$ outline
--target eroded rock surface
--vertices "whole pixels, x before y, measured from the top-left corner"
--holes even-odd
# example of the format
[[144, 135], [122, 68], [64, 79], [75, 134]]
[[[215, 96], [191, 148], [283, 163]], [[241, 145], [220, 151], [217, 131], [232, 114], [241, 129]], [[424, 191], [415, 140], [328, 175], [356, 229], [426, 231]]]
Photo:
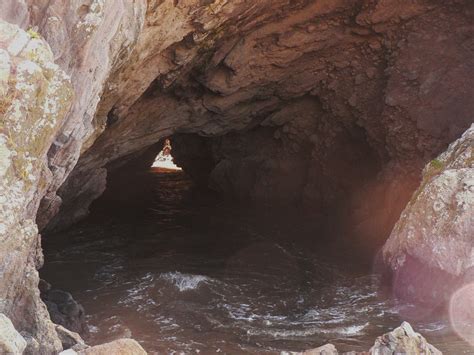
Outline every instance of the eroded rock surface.
[[[63, 208], [49, 227], [65, 226], [87, 214], [89, 203], [105, 190], [107, 169], [111, 162], [132, 157], [137, 152], [176, 132], [192, 133], [208, 137], [223, 136], [211, 141], [214, 169], [210, 180], [220, 191], [265, 200], [279, 186], [284, 199], [310, 200], [323, 211], [350, 199], [355, 214], [347, 217], [366, 232], [376, 229], [376, 234], [387, 234], [415, 186], [418, 172], [427, 160], [431, 159], [462, 133], [472, 121], [472, 88], [467, 78], [473, 75], [471, 39], [473, 10], [469, 1], [428, 2], [418, 1], [410, 6], [402, 6], [396, 1], [371, 2], [357, 1], [263, 1], [175, 2], [169, 1], [148, 1], [144, 25], [129, 59], [109, 77], [93, 123], [96, 140], [90, 139], [75, 169], [59, 191]], [[234, 144], [258, 147], [250, 152], [222, 152], [218, 150]], [[370, 204], [351, 197], [357, 193], [376, 197]], [[373, 226], [370, 221], [376, 212], [385, 225]], [[386, 195], [384, 191], [394, 184], [400, 185]], [[240, 139], [227, 134], [239, 130]]]
[[85, 312], [82, 306], [75, 301], [70, 293], [60, 290], [52, 289], [45, 292], [41, 292], [41, 298], [46, 305], [51, 318], [54, 323], [61, 325], [72, 331], [85, 335], [87, 334], [87, 328], [85, 318]]
[[320, 347], [313, 349], [307, 350], [301, 353], [303, 355], [336, 355], [338, 354], [337, 350], [335, 346], [331, 344], [327, 344]]
[[139, 343], [132, 339], [120, 339], [105, 344], [94, 346], [80, 351], [76, 354], [83, 355], [108, 355], [112, 354], [117, 355], [145, 355], [147, 354], [143, 348], [141, 347]]
[[42, 251], [35, 219], [39, 204], [42, 199], [42, 212], [37, 220], [40, 225], [56, 212], [61, 202], [55, 192], [75, 165], [84, 143], [94, 130], [91, 124], [106, 78], [126, 59], [143, 24], [145, 1], [111, 1], [71, 2], [55, 1], [45, 2], [13, 0], [1, 3], [0, 17], [8, 22], [0, 21], [0, 305], [0, 312], [4, 312], [28, 341], [27, 353], [52, 353], [61, 350], [61, 345], [44, 305], [39, 299], [37, 268], [42, 266]]
[[22, 354], [25, 349], [27, 344], [24, 338], [17, 332], [9, 318], [4, 315], [0, 313], [0, 353], [5, 354]]
[[56, 1], [41, 2], [29, 0], [22, 1], [13, 0], [1, 5], [0, 17], [9, 22], [18, 24], [25, 29], [34, 28], [33, 32], [47, 40], [54, 54], [54, 59], [63, 70], [70, 75], [75, 95], [72, 107], [62, 122], [62, 126], [48, 152], [48, 163], [53, 174], [41, 206], [42, 211], [38, 218], [40, 229], [57, 213], [61, 204], [61, 199], [56, 192], [75, 165], [80, 155], [104, 128], [93, 124], [95, 114], [107, 80], [127, 59], [143, 26], [146, 4], [145, 0], [130, 0]]
[[404, 321], [401, 326], [388, 333], [385, 334], [377, 338], [374, 345], [369, 352], [372, 355], [384, 355], [407, 354], [443, 355], [442, 353], [432, 345], [428, 343], [424, 337], [414, 331], [410, 324]]
[[48, 44], [33, 31], [25, 32], [15, 25], [0, 21], [0, 90], [2, 94], [0, 102], [0, 241], [0, 311], [10, 318], [18, 331], [27, 332], [38, 342], [45, 353], [60, 350], [62, 345], [57, 337], [45, 307], [39, 297], [37, 269], [42, 266], [42, 250], [35, 219], [38, 206], [52, 178], [52, 174], [47, 165], [46, 154], [63, 121], [72, 101], [72, 91], [69, 77], [54, 62], [53, 55]]
[[460, 138], [451, 144], [447, 150], [437, 158], [428, 163], [424, 169], [422, 182], [398, 221], [383, 249], [384, 258], [393, 271], [394, 293], [402, 298], [431, 305], [436, 305], [446, 300], [461, 284], [473, 281], [474, 259], [474, 124]]

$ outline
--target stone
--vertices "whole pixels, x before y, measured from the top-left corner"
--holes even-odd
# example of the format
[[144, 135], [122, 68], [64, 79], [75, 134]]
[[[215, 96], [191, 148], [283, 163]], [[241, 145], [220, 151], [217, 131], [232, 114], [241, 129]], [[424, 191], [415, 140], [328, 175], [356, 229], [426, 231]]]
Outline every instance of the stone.
[[69, 349], [62, 351], [58, 354], [61, 355], [75, 355], [79, 354], [74, 350], [72, 349]]
[[70, 293], [56, 289], [48, 289], [43, 286], [43, 292], [41, 293], [41, 297], [47, 308], [53, 322], [63, 326], [73, 332], [84, 334], [88, 333], [85, 318], [85, 312], [82, 306], [76, 302]]
[[290, 352], [284, 351], [280, 352], [280, 355], [337, 355], [338, 351], [337, 350], [333, 344], [326, 344], [317, 348], [306, 350], [302, 352]]
[[403, 322], [401, 326], [388, 333], [385, 334], [377, 338], [374, 345], [369, 352], [372, 355], [384, 355], [407, 354], [443, 355], [440, 351], [426, 341], [424, 337], [414, 331], [409, 323]]
[[23, 337], [17, 332], [9, 318], [4, 315], [0, 313], [0, 354], [22, 354], [26, 347], [27, 343]]
[[337, 355], [338, 353], [337, 349], [336, 348], [333, 344], [327, 344], [320, 347], [313, 349], [307, 350], [303, 352], [302, 351], [302, 355]]
[[55, 329], [61, 341], [63, 348], [66, 349], [72, 348], [75, 350], [82, 350], [86, 348], [87, 346], [85, 342], [78, 333], [73, 332], [60, 325], [56, 325]]
[[108, 355], [112, 354], [117, 355], [147, 355], [146, 351], [143, 349], [139, 343], [132, 339], [120, 339], [108, 343], [95, 346], [76, 352], [80, 355]]
[[20, 333], [25, 340], [27, 345], [25, 350], [23, 354], [26, 355], [32, 355], [37, 354], [41, 352], [41, 347], [39, 343], [33, 336], [28, 333], [24, 331]]
[[472, 282], [467, 277], [474, 264], [474, 123], [460, 138], [450, 145], [446, 151], [426, 165], [424, 169], [422, 182], [404, 211], [383, 248], [383, 257], [393, 274], [393, 286], [395, 295], [401, 298], [434, 307], [448, 300], [455, 291], [465, 283]]

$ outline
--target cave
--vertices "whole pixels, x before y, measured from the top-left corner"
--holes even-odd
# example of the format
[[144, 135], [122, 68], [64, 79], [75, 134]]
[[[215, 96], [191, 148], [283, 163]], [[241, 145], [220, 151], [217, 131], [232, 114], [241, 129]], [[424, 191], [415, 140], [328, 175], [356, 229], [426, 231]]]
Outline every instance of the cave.
[[377, 353], [468, 353], [473, 350], [474, 244], [474, 175], [473, 74], [474, 4], [468, 0], [418, 0], [407, 3], [397, 0], [265, 0], [259, 1], [87, 0], [67, 3], [10, 0], [0, 6], [0, 317], [0, 353], [27, 354], [98, 354], [195, 353], [258, 354], [364, 352]]
[[[375, 195], [382, 188], [375, 182], [382, 169], [380, 159], [371, 149], [362, 130], [356, 127], [349, 133], [343, 132], [327, 152], [329, 162], [322, 161], [316, 170], [307, 169], [312, 156], [312, 144], [300, 141], [297, 148], [281, 127], [252, 127], [246, 130], [214, 137], [177, 133], [137, 152], [108, 164], [105, 190], [89, 207], [89, 216], [72, 225], [46, 228], [42, 244], [46, 261], [39, 274], [47, 288], [41, 292], [53, 321], [81, 334], [92, 344], [100, 344], [119, 337], [134, 336], [150, 352], [196, 351], [233, 353], [266, 351], [271, 348], [298, 351], [310, 348], [314, 337], [325, 343], [339, 334], [347, 334], [361, 343], [348, 345], [343, 341], [331, 340], [341, 351], [365, 350], [373, 339], [370, 330], [364, 337], [359, 332], [369, 323], [382, 321], [376, 314], [391, 307], [385, 298], [373, 296], [381, 280], [372, 273], [379, 272], [376, 257], [411, 191], [406, 185], [407, 194], [396, 196], [401, 201], [386, 213], [377, 215], [378, 226], [366, 221], [366, 215], [355, 216], [353, 203], [363, 194]], [[154, 163], [168, 145], [171, 141], [172, 160], [184, 170], [154, 167]], [[374, 195], [367, 207], [373, 215], [383, 197]], [[327, 166], [329, 176], [314, 184], [321, 166]], [[398, 324], [395, 318], [383, 321], [387, 329]], [[321, 328], [333, 316], [340, 320]], [[351, 312], [355, 304], [365, 309], [361, 312]]]

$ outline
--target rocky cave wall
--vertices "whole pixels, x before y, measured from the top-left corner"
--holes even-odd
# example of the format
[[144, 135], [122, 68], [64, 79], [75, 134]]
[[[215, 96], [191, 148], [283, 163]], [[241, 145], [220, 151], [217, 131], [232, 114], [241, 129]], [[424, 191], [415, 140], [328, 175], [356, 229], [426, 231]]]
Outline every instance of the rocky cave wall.
[[[85, 216], [90, 204], [105, 190], [107, 172], [112, 173], [119, 160], [128, 161], [167, 136], [179, 134], [184, 146], [196, 144], [200, 149], [178, 157], [192, 174], [195, 155], [208, 164], [204, 172], [194, 174], [224, 193], [240, 197], [268, 201], [273, 200], [277, 192], [286, 201], [306, 201], [320, 211], [343, 202], [348, 222], [363, 235], [386, 236], [418, 182], [420, 169], [463, 133], [471, 123], [474, 103], [471, 79], [474, 73], [474, 4], [468, 0], [418, 0], [409, 2], [398, 0], [264, 0], [260, 1], [86, 0], [63, 1], [9, 0], [0, 4], [0, 18], [29, 31], [12, 30], [27, 43], [44, 38], [52, 52], [48, 62], [55, 62], [69, 76], [74, 96], [71, 109], [57, 118], [55, 129], [49, 131], [43, 142], [49, 146], [36, 153], [43, 167], [32, 175], [48, 177], [31, 184], [24, 203], [11, 213], [19, 220], [36, 220], [40, 228], [64, 227]], [[10, 317], [16, 327], [42, 342], [45, 351], [58, 348], [58, 340], [50, 329], [35, 287], [35, 255], [41, 256], [35, 236], [29, 238], [30, 244], [21, 244], [27, 234], [8, 227], [0, 232], [9, 244], [2, 244], [0, 259], [4, 265], [14, 243], [23, 245], [14, 262], [28, 267], [1, 273], [2, 297], [1, 311]], [[5, 36], [1, 33], [0, 48], [19, 45], [18, 38]], [[15, 86], [9, 79], [12, 72], [1, 57], [6, 88]], [[31, 314], [43, 314], [35, 322], [25, 323]], [[17, 122], [29, 123], [29, 116], [23, 114]], [[15, 175], [15, 181], [22, 181], [23, 175]], [[20, 298], [30, 301], [13, 303]], [[408, 251], [399, 249], [397, 256]]]
[[[32, 352], [39, 350], [40, 343], [44, 343], [43, 350], [49, 352], [60, 350], [61, 344], [56, 334], [45, 307], [39, 297], [37, 269], [42, 266], [43, 260], [41, 241], [35, 219], [40, 201], [52, 179], [51, 171], [47, 167], [46, 154], [61, 126], [63, 118], [71, 105], [73, 94], [69, 76], [54, 63], [53, 55], [46, 42], [38, 37], [20, 30], [17, 26], [1, 21], [0, 26], [0, 314], [11, 319], [16, 329], [20, 330], [27, 341]], [[23, 339], [21, 350], [5, 348], [0, 343], [0, 353], [17, 353], [23, 351], [27, 343]]]
[[[397, 1], [276, 1], [251, 4], [243, 2], [164, 2], [148, 2], [144, 25], [128, 61], [108, 78], [93, 124], [95, 129], [87, 146], [74, 170], [57, 195], [49, 194], [42, 206], [43, 225], [53, 216], [48, 228], [64, 227], [86, 215], [90, 203], [105, 190], [106, 182], [106, 166], [175, 133], [191, 133], [210, 138], [213, 167], [209, 183], [218, 190], [232, 196], [267, 201], [274, 199], [310, 201], [315, 210], [324, 211], [345, 201], [346, 219], [364, 234], [383, 241], [418, 182], [421, 167], [440, 152], [466, 129], [471, 121], [472, 91], [467, 78], [472, 75], [472, 4], [465, 2], [416, 1], [410, 5]], [[50, 207], [61, 201], [61, 210]], [[242, 149], [229, 150], [233, 144]]]

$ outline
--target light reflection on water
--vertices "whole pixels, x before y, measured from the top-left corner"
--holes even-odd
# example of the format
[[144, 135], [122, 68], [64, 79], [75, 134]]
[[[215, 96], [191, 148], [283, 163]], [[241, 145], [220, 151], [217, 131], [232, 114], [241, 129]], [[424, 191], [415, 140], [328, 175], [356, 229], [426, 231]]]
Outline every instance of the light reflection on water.
[[[270, 227], [257, 223], [252, 214], [206, 203], [202, 205], [188, 203], [187, 182], [177, 175], [168, 174], [161, 179], [154, 213], [143, 219], [109, 217], [90, 219], [65, 232], [50, 236], [45, 240], [46, 264], [41, 275], [56, 287], [69, 291], [86, 309], [91, 336], [88, 342], [95, 344], [130, 335], [139, 341], [151, 353], [278, 353], [283, 350], [305, 350], [331, 341], [341, 351], [368, 350], [377, 336], [400, 325], [398, 314], [402, 305], [377, 295], [378, 281], [361, 262], [359, 266], [350, 251], [325, 240], [315, 245], [317, 229], [303, 228], [288, 217], [271, 219]], [[474, 351], [449, 332], [446, 320], [436, 319], [412, 324], [432, 343], [449, 354], [470, 354]]]

